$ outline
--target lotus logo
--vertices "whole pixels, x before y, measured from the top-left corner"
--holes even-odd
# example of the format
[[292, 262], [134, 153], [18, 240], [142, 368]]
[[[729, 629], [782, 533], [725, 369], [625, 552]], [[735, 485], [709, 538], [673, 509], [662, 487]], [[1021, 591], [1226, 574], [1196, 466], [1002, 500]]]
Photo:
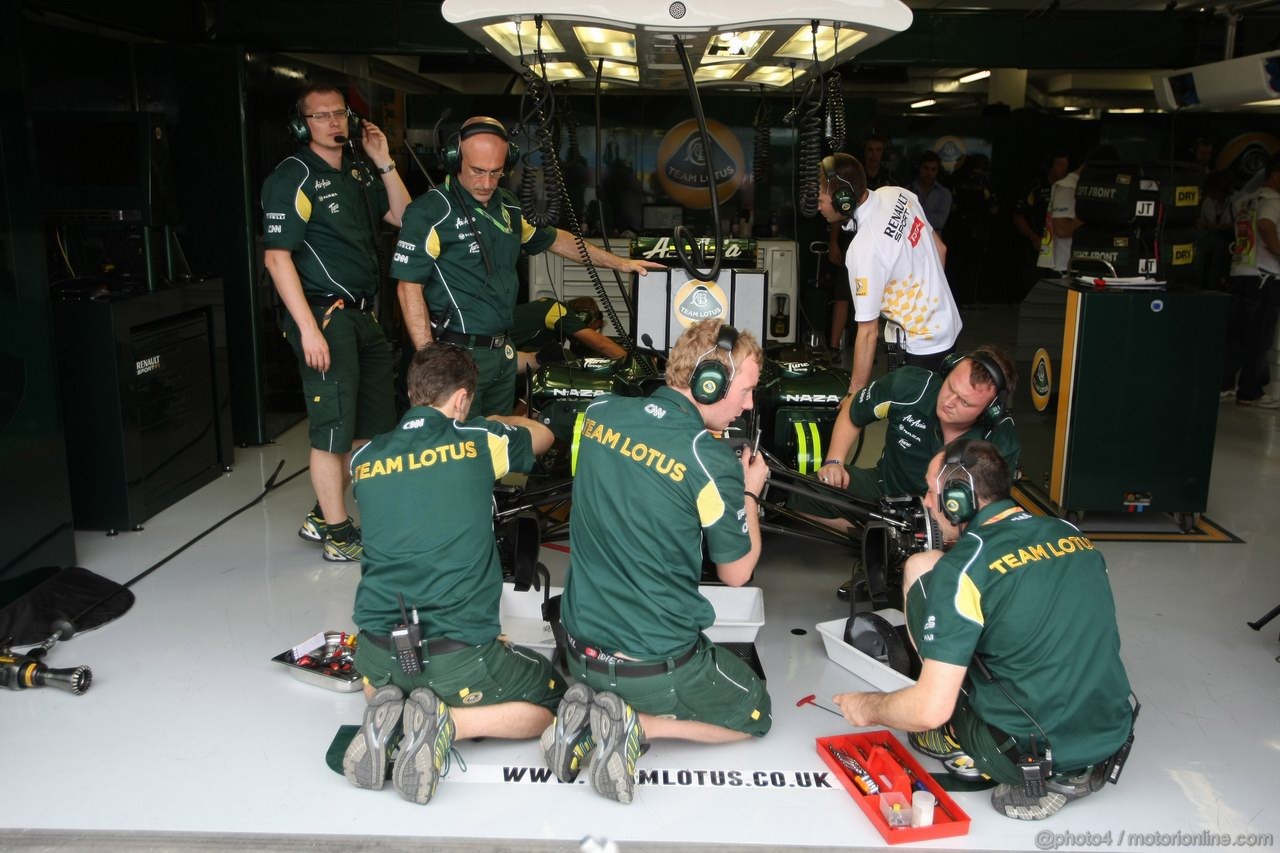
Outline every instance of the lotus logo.
[[702, 384], [702, 390], [704, 393], [709, 395], [714, 393], [716, 389], [716, 381], [707, 378]]
[[954, 514], [959, 512], [960, 507], [958, 501], [954, 499], [948, 499], [945, 505], [948, 512]]
[[712, 148], [709, 158], [695, 120], [686, 120], [673, 127], [665, 136], [659, 146], [657, 161], [657, 173], [662, 187], [675, 201], [689, 208], [706, 209], [711, 205], [707, 184], [707, 168], [709, 159], [718, 202], [724, 203], [736, 192], [744, 177], [744, 157], [742, 147], [731, 130], [722, 123], [710, 119], [706, 122]]

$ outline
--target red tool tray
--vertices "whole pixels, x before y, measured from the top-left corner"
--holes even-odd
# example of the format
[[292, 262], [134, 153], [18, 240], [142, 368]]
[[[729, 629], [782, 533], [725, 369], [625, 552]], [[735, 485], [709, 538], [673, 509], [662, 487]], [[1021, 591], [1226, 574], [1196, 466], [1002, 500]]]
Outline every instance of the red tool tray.
[[[965, 835], [969, 832], [970, 818], [921, 766], [902, 743], [887, 729], [816, 738], [816, 751], [889, 845]], [[910, 798], [917, 782], [937, 797], [933, 825], [922, 827], [891, 827], [881, 812], [881, 797], [887, 795], [905, 796], [908, 816], [910, 812]], [[830, 746], [842, 750], [864, 768], [880, 788], [880, 794], [866, 794], [858, 786], [851, 775], [830, 751]]]

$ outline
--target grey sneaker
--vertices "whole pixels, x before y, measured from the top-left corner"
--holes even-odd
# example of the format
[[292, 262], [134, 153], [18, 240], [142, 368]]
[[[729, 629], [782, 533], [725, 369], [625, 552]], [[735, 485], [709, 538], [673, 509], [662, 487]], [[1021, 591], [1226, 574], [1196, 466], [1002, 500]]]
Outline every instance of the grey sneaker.
[[590, 728], [590, 716], [595, 692], [583, 682], [570, 687], [564, 695], [558, 709], [556, 719], [544, 732], [541, 738], [540, 745], [546, 763], [560, 782], [571, 782], [575, 780], [595, 745], [595, 739]]
[[634, 709], [617, 695], [605, 692], [595, 694], [590, 713], [590, 725], [597, 742], [595, 756], [590, 763], [589, 778], [594, 790], [602, 796], [626, 804], [632, 801], [635, 782], [636, 763], [643, 751], [644, 735], [640, 721]]
[[456, 728], [449, 707], [427, 688], [414, 689], [404, 704], [403, 737], [400, 743], [400, 750], [393, 769], [393, 784], [403, 799], [421, 804], [427, 804], [433, 796], [442, 773], [446, 767]]
[[327, 528], [323, 545], [323, 556], [325, 560], [332, 562], [354, 561], [359, 563], [363, 554], [363, 547], [360, 528], [354, 526], [349, 519], [344, 529], [332, 527]]
[[1022, 820], [1043, 820], [1057, 813], [1069, 802], [1081, 799], [1101, 789], [1105, 783], [1106, 765], [1099, 765], [1070, 776], [1056, 775], [1046, 782], [1047, 793], [1041, 797], [1029, 797], [1021, 787], [1000, 783], [992, 792], [991, 802], [996, 811], [1007, 817]]
[[382, 788], [385, 780], [388, 757], [394, 745], [395, 735], [399, 732], [404, 704], [404, 695], [400, 688], [393, 685], [384, 685], [375, 692], [366, 708], [362, 726], [347, 748], [343, 760], [343, 771], [347, 779], [357, 787], [378, 790]]
[[298, 532], [298, 536], [303, 539], [309, 541], [319, 543], [323, 542], [326, 530], [326, 525], [322, 517], [314, 509], [308, 513]]

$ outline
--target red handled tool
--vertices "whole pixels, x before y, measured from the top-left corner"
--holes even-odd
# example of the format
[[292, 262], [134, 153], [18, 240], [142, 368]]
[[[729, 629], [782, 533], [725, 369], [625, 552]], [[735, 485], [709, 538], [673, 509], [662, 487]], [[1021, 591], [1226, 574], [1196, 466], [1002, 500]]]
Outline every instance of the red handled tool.
[[810, 694], [797, 701], [796, 706], [801, 707], [807, 704], [812, 705], [826, 711], [839, 717], [844, 718], [843, 714], [831, 708], [825, 706], [816, 702], [816, 694]]

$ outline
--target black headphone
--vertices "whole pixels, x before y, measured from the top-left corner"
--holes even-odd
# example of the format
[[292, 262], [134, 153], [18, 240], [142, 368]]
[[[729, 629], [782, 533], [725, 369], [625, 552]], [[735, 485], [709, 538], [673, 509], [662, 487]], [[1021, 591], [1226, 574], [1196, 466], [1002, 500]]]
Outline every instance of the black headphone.
[[[705, 405], [713, 405], [723, 400], [732, 381], [736, 370], [733, 360], [732, 353], [738, 339], [738, 331], [733, 327], [725, 323], [720, 328], [715, 346], [702, 355], [693, 370], [690, 380], [690, 388], [693, 398], [698, 402]], [[706, 358], [718, 349], [728, 353], [729, 362], [728, 373], [724, 364], [714, 359]]]
[[585, 326], [590, 326], [593, 322], [604, 319], [602, 313], [598, 311], [589, 311], [585, 310], [575, 310], [573, 316]]
[[[826, 176], [828, 189], [835, 211], [845, 217], [851, 217], [856, 209], [858, 201], [854, 196], [853, 185], [838, 174], [833, 155], [822, 158], [821, 166]], [[844, 188], [836, 188], [836, 182], [844, 184]]]
[[[291, 108], [287, 128], [291, 137], [299, 144], [306, 144], [311, 141], [312, 135], [305, 116], [301, 112], [301, 105], [296, 101]], [[353, 138], [359, 136], [358, 130], [360, 119], [347, 105], [345, 110], [348, 121], [348, 136]]]
[[992, 426], [1008, 412], [1008, 388], [1005, 374], [996, 361], [987, 354], [977, 351], [964, 354], [953, 354], [946, 357], [941, 365], [941, 374], [946, 375], [962, 361], [968, 359], [984, 367], [995, 385], [996, 393], [983, 415]]
[[488, 134], [498, 136], [507, 142], [507, 151], [504, 168], [508, 170], [514, 167], [520, 156], [520, 147], [512, 142], [506, 129], [498, 120], [483, 117], [463, 127], [448, 139], [443, 155], [446, 171], [452, 174], [459, 172], [462, 164], [460, 148], [462, 141], [477, 135]]
[[[973, 477], [968, 467], [976, 461], [967, 455], [972, 442], [970, 439], [956, 439], [944, 449], [944, 462], [934, 486], [938, 494], [938, 510], [948, 522], [957, 526], [968, 522], [975, 516], [978, 510]], [[963, 472], [965, 479], [952, 476], [957, 472]]]

